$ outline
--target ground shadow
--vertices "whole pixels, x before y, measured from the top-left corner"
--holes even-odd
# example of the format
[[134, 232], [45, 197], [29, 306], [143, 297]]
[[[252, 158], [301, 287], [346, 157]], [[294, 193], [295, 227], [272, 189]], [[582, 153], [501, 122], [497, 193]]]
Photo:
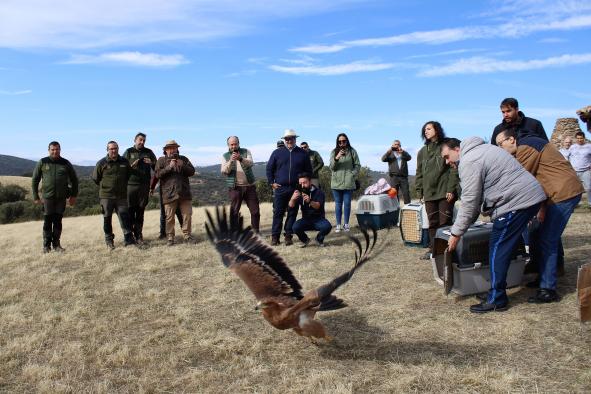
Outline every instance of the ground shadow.
[[419, 365], [436, 361], [459, 366], [478, 365], [495, 354], [497, 350], [491, 346], [479, 344], [470, 345], [444, 342], [439, 342], [435, 340], [414, 341], [392, 338], [390, 334], [375, 326], [368, 324], [366, 317], [351, 308], [323, 316], [322, 321], [326, 326], [330, 333], [335, 335], [333, 342], [320, 347], [320, 355], [325, 358], [339, 360], [358, 360], [379, 361], [406, 364]]

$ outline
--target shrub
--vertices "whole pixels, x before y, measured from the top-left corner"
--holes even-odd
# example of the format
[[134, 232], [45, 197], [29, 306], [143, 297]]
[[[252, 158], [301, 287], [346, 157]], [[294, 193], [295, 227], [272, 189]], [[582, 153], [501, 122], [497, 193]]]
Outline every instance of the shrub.
[[18, 201], [14, 202], [10, 202], [0, 205], [0, 223], [3, 224], [11, 223], [15, 222], [18, 218], [22, 216], [25, 210], [25, 203], [22, 201]]
[[25, 200], [27, 192], [27, 190], [20, 186], [16, 185], [0, 185], [0, 204], [1, 204]]

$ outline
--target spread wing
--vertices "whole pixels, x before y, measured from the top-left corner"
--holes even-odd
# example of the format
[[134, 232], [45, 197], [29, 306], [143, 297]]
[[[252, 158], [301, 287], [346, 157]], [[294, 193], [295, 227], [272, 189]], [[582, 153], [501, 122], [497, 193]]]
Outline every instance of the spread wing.
[[224, 265], [242, 279], [258, 300], [263, 300], [271, 298], [289, 298], [296, 300], [303, 298], [301, 286], [283, 259], [270, 247], [249, 227], [243, 229], [243, 219], [241, 215], [236, 224], [229, 225], [225, 207], [215, 207], [215, 220], [207, 209], [206, 214], [208, 219], [205, 225], [208, 236], [220, 254]]
[[332, 293], [353, 276], [354, 272], [370, 259], [370, 255], [377, 241], [377, 233], [375, 229], [371, 228], [369, 229], [373, 232], [371, 241], [366, 228], [360, 228], [365, 240], [365, 246], [364, 248], [358, 238], [351, 235], [347, 235], [355, 245], [357, 249], [355, 253], [355, 264], [350, 270], [342, 274], [326, 284], [316, 289], [317, 294], [320, 302], [319, 310], [321, 311], [338, 309], [346, 307], [347, 305], [343, 300], [333, 295]]

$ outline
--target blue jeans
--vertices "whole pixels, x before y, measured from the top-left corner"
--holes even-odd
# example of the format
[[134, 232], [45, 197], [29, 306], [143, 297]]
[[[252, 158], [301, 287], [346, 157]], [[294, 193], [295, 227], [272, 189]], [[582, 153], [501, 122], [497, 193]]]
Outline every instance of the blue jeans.
[[341, 224], [341, 218], [344, 204], [344, 224], [348, 224], [350, 215], [351, 207], [351, 199], [353, 190], [340, 190], [332, 189], [335, 205], [336, 224], [339, 225]]
[[540, 265], [540, 288], [555, 290], [557, 281], [557, 261], [559, 253], [560, 239], [563, 232], [574, 209], [581, 200], [581, 194], [568, 200], [553, 204], [547, 206], [545, 219], [540, 228], [539, 240], [541, 258]]
[[283, 216], [287, 210], [287, 216], [284, 228], [285, 235], [291, 236], [293, 232], [292, 228], [297, 216], [299, 208], [297, 204], [293, 209], [288, 206], [289, 201], [295, 191], [294, 187], [286, 186], [282, 186], [274, 190], [273, 199], [273, 208], [272, 235], [274, 237], [279, 237], [281, 233], [281, 229], [283, 224]]
[[305, 232], [306, 231], [316, 230], [318, 233], [316, 239], [319, 243], [323, 242], [326, 235], [330, 233], [332, 226], [330, 222], [324, 218], [318, 217], [316, 218], [302, 218], [296, 221], [293, 226], [293, 231], [298, 237], [301, 242], [307, 242], [309, 239]]
[[489, 243], [489, 257], [491, 281], [491, 289], [489, 290], [487, 303], [503, 306], [508, 303], [508, 298], [506, 294], [506, 289], [507, 285], [506, 280], [508, 270], [513, 253], [529, 221], [539, 210], [540, 204], [538, 203], [525, 209], [510, 212], [496, 218], [494, 221]]

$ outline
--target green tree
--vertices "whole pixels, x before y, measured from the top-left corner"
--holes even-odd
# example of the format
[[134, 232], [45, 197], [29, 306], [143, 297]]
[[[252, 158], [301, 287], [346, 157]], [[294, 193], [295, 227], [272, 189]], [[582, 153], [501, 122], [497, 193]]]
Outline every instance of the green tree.
[[260, 202], [272, 202], [273, 198], [272, 187], [268, 184], [266, 179], [258, 179], [255, 183], [257, 195]]
[[[319, 181], [321, 189], [325, 192], [326, 201], [334, 201], [330, 186], [332, 173], [329, 167], [325, 165], [319, 172]], [[360, 189], [353, 192], [353, 198], [357, 198], [364, 193], [363, 192], [371, 183], [375, 182], [372, 178], [370, 174], [370, 169], [365, 166], [360, 169], [357, 179], [360, 184]]]

